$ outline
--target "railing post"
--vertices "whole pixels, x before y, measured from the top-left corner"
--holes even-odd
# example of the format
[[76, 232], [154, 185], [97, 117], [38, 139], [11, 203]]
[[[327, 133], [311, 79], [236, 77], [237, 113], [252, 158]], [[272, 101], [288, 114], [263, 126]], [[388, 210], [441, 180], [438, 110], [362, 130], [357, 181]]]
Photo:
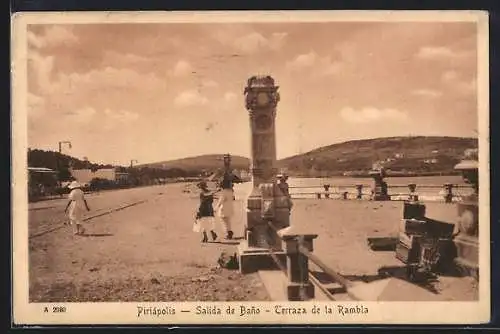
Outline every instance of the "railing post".
[[416, 194], [416, 184], [412, 183], [413, 184], [408, 184], [409, 192], [409, 196], [408, 200], [411, 201], [418, 201], [418, 194]]
[[325, 190], [325, 198], [329, 198], [329, 194], [330, 196], [329, 191], [330, 185], [328, 184], [326, 184], [323, 186]]
[[453, 184], [447, 183], [443, 185], [445, 192], [445, 193], [444, 197], [445, 203], [452, 203], [453, 197]]
[[362, 195], [363, 185], [356, 185], [357, 193], [357, 199], [362, 199]]
[[310, 251], [313, 251], [313, 241], [317, 236], [317, 234], [311, 234], [295, 233], [291, 227], [288, 227], [278, 231], [278, 234], [284, 243], [284, 248], [287, 258], [287, 276], [288, 280], [286, 284], [286, 291], [289, 301], [300, 301], [314, 298], [314, 286], [309, 280], [309, 268], [308, 263], [309, 259], [299, 251], [299, 245], [300, 245]]

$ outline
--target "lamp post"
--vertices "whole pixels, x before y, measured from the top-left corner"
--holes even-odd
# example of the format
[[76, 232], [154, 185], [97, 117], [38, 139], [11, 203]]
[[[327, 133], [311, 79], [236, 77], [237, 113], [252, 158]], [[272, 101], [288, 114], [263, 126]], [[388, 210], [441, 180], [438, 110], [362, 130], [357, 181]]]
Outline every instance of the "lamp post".
[[70, 150], [72, 147], [72, 145], [70, 141], [59, 141], [58, 143], [59, 149], [59, 153], [62, 153], [62, 144], [67, 144]]

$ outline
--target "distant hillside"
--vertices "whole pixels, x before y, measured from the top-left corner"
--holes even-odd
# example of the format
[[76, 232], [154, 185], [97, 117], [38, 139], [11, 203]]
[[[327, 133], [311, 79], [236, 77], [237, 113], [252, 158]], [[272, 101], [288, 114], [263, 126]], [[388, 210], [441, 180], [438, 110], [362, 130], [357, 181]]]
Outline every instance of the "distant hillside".
[[[141, 165], [137, 165], [137, 167], [164, 168], [170, 168], [168, 169], [176, 168], [188, 171], [212, 171], [223, 168], [223, 155], [210, 154], [212, 155], [204, 155], [173, 160]], [[234, 169], [248, 169], [250, 165], [250, 159], [241, 156], [231, 155], [231, 164]]]
[[341, 174], [346, 171], [358, 171], [370, 169], [374, 163], [379, 162], [386, 168], [394, 171], [424, 173], [447, 173], [452, 171], [455, 164], [459, 162], [465, 150], [469, 148], [477, 148], [477, 139], [473, 138], [445, 137], [433, 137], [417, 136], [415, 137], [393, 137], [351, 141], [322, 147], [306, 153], [286, 158], [279, 161], [279, 167], [288, 169], [290, 174], [317, 174], [322, 172], [329, 174]]
[[[395, 137], [348, 141], [319, 148], [306, 153], [286, 158], [278, 161], [278, 167], [286, 169], [290, 175], [314, 176], [323, 175], [338, 175], [345, 172], [366, 171], [373, 167], [373, 163], [380, 162], [386, 168], [396, 172], [433, 173], [449, 173], [453, 171], [453, 166], [459, 162], [465, 150], [469, 148], [477, 148], [477, 139], [473, 138], [447, 137], [433, 137], [418, 136], [414, 137]], [[222, 167], [222, 154], [218, 155], [204, 155], [143, 165], [154, 168], [177, 168], [189, 171], [213, 171]], [[249, 169], [250, 159], [240, 156], [232, 156], [232, 166], [236, 169]]]

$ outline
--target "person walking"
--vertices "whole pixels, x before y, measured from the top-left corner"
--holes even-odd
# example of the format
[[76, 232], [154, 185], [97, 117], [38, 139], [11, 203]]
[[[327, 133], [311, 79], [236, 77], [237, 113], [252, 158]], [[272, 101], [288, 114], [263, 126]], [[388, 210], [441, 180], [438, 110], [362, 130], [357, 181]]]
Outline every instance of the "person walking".
[[232, 220], [234, 213], [234, 201], [235, 199], [233, 187], [234, 176], [230, 171], [226, 170], [219, 185], [220, 189], [220, 194], [216, 206], [217, 216], [218, 216], [225, 234], [225, 239], [231, 240], [234, 234], [232, 230]]
[[81, 188], [82, 186], [76, 181], [72, 181], [68, 187], [71, 191], [68, 197], [69, 201], [65, 209], [65, 213], [69, 212], [68, 216], [69, 220], [69, 224], [73, 226], [75, 236], [76, 235], [81, 235], [85, 232], [82, 226], [84, 207], [87, 211], [91, 211], [84, 196], [84, 193]]
[[214, 199], [214, 193], [209, 191], [206, 181], [202, 181], [197, 185], [200, 190], [200, 204], [198, 210], [196, 214], [196, 223], [194, 224], [199, 224], [198, 228], [194, 229], [202, 232], [203, 237], [201, 242], [204, 243], [208, 242], [208, 238], [207, 231], [210, 231], [213, 241], [217, 240], [217, 235], [214, 230], [215, 226], [215, 221], [213, 205]]

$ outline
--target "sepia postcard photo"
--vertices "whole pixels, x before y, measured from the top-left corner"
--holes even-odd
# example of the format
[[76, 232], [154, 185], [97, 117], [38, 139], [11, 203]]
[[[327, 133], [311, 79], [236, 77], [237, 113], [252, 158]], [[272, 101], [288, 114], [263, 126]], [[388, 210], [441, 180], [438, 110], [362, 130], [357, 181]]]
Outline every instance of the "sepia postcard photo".
[[251, 12], [215, 12], [110, 12], [18, 13], [12, 17], [12, 154], [13, 322], [18, 325], [149, 324], [463, 324], [486, 323], [490, 318], [490, 285], [488, 15], [482, 11], [285, 11]]

